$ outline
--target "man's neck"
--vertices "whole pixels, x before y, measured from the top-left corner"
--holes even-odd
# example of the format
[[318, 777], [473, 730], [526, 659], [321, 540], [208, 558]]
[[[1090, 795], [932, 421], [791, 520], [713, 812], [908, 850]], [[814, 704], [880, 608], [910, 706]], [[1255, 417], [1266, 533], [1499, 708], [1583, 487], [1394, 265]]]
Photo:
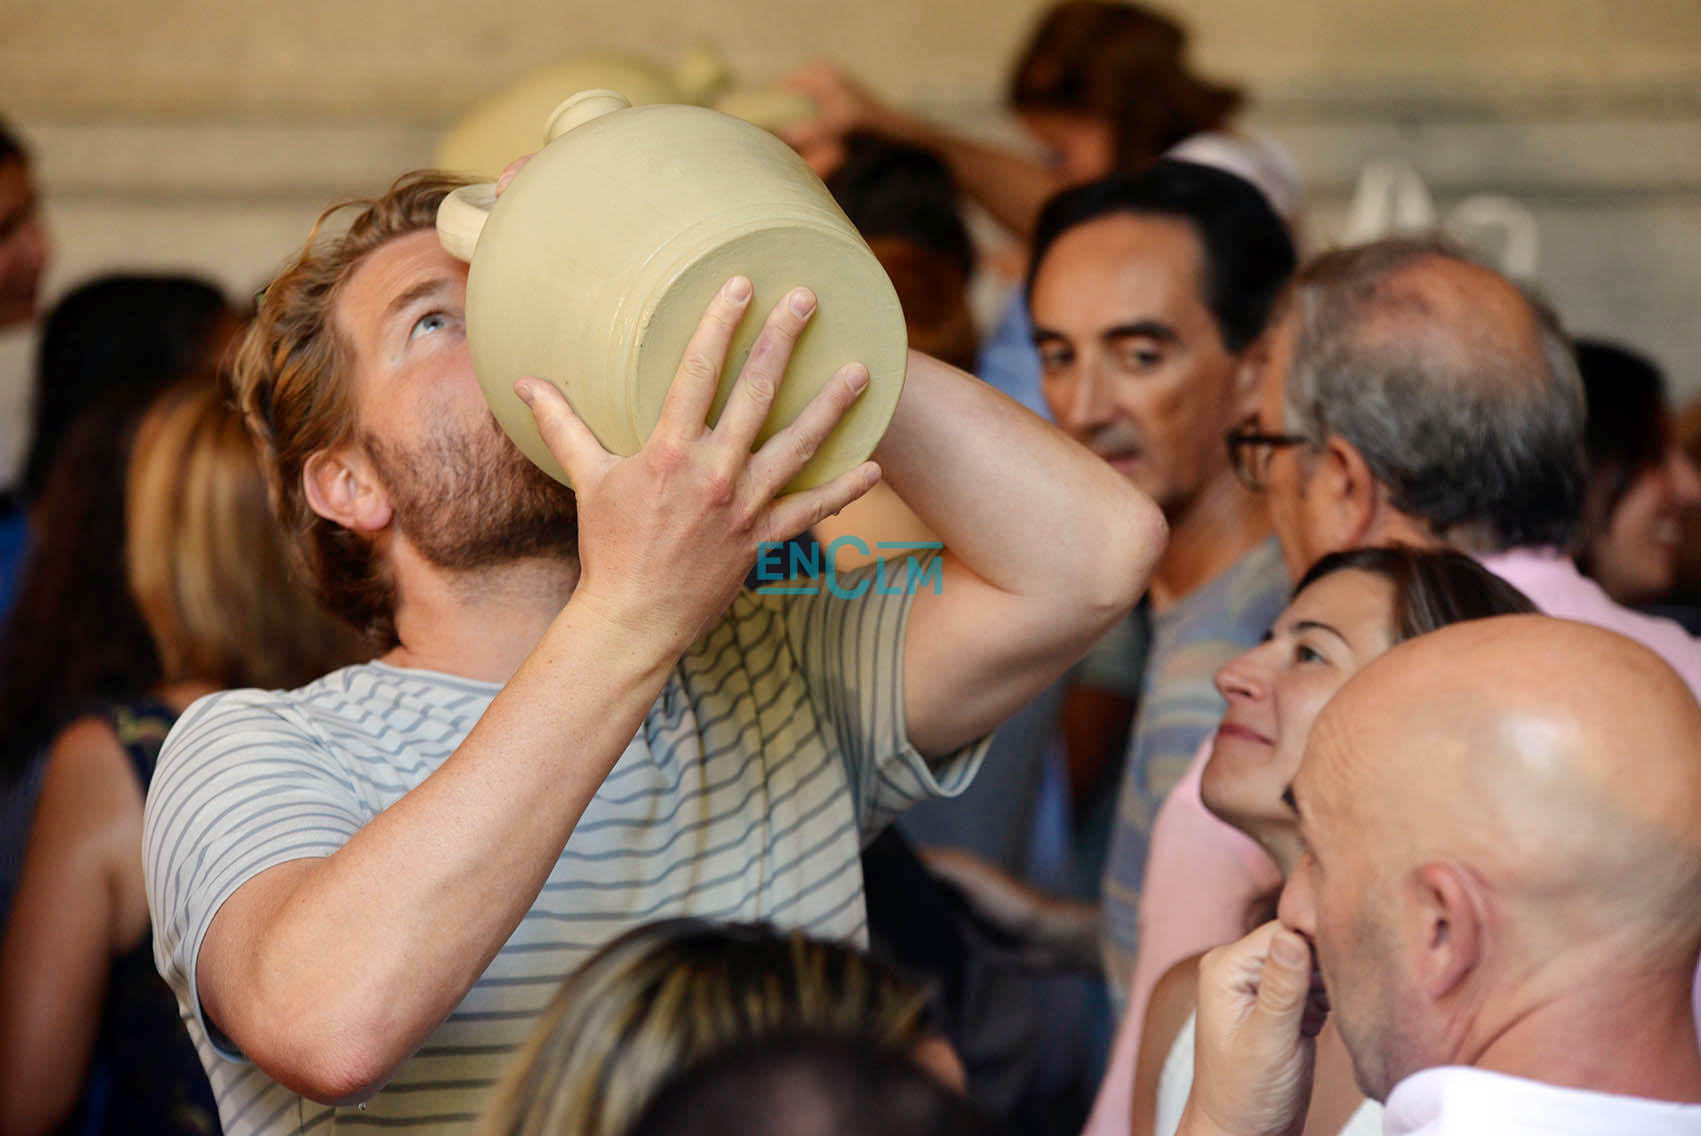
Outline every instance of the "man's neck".
[[1220, 575], [1270, 534], [1270, 523], [1263, 501], [1243, 487], [1231, 470], [1224, 469], [1211, 479], [1177, 516], [1170, 517], [1170, 540], [1151, 580], [1150, 591], [1153, 609], [1162, 613]]
[[1569, 1088], [1655, 1100], [1701, 1103], [1701, 1057], [1691, 1005], [1691, 977], [1667, 975], [1580, 984], [1563, 996], [1540, 1004], [1491, 1037], [1470, 1064], [1483, 1069]]
[[396, 566], [399, 596], [396, 623], [400, 644], [384, 655], [382, 660], [396, 666], [432, 670], [477, 680], [505, 683], [534, 649], [571, 596], [579, 574], [575, 561], [549, 558], [530, 559], [468, 573], [449, 573], [404, 555]]

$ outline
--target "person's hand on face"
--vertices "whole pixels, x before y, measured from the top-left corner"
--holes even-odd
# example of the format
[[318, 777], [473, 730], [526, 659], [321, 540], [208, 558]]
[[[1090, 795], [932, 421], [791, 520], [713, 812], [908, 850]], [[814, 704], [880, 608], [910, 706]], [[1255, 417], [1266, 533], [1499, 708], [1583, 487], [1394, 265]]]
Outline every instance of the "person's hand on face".
[[866, 493], [880, 479], [878, 466], [868, 461], [820, 487], [780, 497], [781, 489], [801, 470], [869, 382], [868, 369], [855, 362], [841, 369], [796, 418], [752, 452], [797, 340], [815, 309], [815, 297], [806, 289], [794, 289], [770, 314], [714, 427], [706, 425], [732, 338], [753, 294], [750, 280], [735, 276], [716, 294], [687, 347], [655, 429], [639, 453], [624, 459], [606, 451], [552, 383], [522, 378], [515, 391], [531, 407], [542, 438], [568, 474], [577, 497], [581, 574], [574, 598], [637, 632], [662, 637], [681, 650], [730, 603], [764, 543], [786, 541]]
[[1311, 949], [1302, 935], [1273, 920], [1237, 942], [1213, 950], [1201, 961], [1198, 981], [1195, 1077], [1179, 1132], [1183, 1136], [1213, 1136], [1230, 1133], [1242, 1136], [1297, 1136], [1303, 1129], [1310, 1098], [1315, 1059], [1315, 1039], [1327, 1015], [1327, 998], [1314, 974]]

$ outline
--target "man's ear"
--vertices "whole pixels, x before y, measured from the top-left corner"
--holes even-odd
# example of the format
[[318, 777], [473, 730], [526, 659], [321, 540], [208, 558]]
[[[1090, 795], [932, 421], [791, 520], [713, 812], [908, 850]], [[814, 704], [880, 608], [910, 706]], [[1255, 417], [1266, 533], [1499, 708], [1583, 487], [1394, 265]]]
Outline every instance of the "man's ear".
[[1319, 453], [1315, 452], [1305, 458], [1311, 467], [1305, 483], [1305, 506], [1311, 531], [1320, 535], [1317, 547], [1323, 551], [1339, 551], [1362, 547], [1366, 542], [1377, 516], [1379, 501], [1377, 484], [1362, 454], [1354, 445], [1337, 435], [1330, 435]]
[[1424, 994], [1434, 1002], [1457, 990], [1482, 964], [1487, 926], [1487, 897], [1473, 875], [1454, 863], [1438, 862], [1423, 865], [1413, 875], [1410, 887], [1417, 928], [1412, 948], [1415, 953], [1415, 980]]
[[309, 457], [303, 468], [303, 480], [307, 501], [316, 514], [343, 527], [359, 533], [373, 533], [384, 529], [392, 519], [392, 506], [370, 458], [353, 445], [319, 451]]

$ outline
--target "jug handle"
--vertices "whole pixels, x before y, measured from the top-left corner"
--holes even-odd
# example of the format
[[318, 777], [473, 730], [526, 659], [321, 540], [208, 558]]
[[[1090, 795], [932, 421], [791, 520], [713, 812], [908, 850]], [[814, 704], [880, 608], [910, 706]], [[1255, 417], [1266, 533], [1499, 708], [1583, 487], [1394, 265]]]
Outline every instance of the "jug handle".
[[458, 259], [471, 262], [482, 229], [496, 201], [496, 183], [479, 183], [458, 188], [446, 196], [440, 203], [436, 218], [436, 228], [441, 246]]
[[[471, 261], [481, 232], [497, 200], [495, 183], [481, 183], [459, 188], [447, 195], [440, 204], [436, 218], [436, 227], [440, 242], [450, 254], [464, 261]], [[593, 88], [576, 92], [557, 106], [548, 120], [547, 137], [551, 142], [576, 126], [615, 111], [629, 108], [632, 104], [621, 94], [605, 88]]]

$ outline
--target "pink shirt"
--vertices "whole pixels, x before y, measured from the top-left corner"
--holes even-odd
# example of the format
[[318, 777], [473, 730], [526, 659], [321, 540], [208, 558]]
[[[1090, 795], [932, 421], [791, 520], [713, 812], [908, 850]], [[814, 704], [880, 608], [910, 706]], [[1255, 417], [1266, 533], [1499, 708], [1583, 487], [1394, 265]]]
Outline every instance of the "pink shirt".
[[[1274, 862], [1248, 837], [1219, 820], [1204, 807], [1200, 793], [1201, 774], [1210, 752], [1209, 742], [1199, 752], [1185, 777], [1165, 800], [1154, 823], [1138, 917], [1140, 947], [1130, 984], [1127, 1012], [1120, 1023], [1106, 1073], [1084, 1136], [1124, 1136], [1130, 1127], [1133, 1083], [1146, 1007], [1154, 984], [1177, 962], [1242, 936], [1247, 905], [1282, 882]], [[1552, 549], [1519, 549], [1482, 558], [1483, 565], [1519, 589], [1544, 613], [1605, 628], [1637, 641], [1661, 656], [1701, 699], [1701, 643], [1673, 621], [1645, 615], [1619, 605], [1563, 555]], [[1701, 1029], [1701, 975], [1698, 971], [1694, 1010]]]
[[1614, 602], [1595, 581], [1583, 575], [1568, 557], [1552, 549], [1519, 549], [1482, 558], [1483, 565], [1524, 593], [1542, 612], [1556, 617], [1597, 626], [1633, 639], [1661, 656], [1701, 699], [1701, 641], [1688, 634], [1677, 622], [1633, 611]]

